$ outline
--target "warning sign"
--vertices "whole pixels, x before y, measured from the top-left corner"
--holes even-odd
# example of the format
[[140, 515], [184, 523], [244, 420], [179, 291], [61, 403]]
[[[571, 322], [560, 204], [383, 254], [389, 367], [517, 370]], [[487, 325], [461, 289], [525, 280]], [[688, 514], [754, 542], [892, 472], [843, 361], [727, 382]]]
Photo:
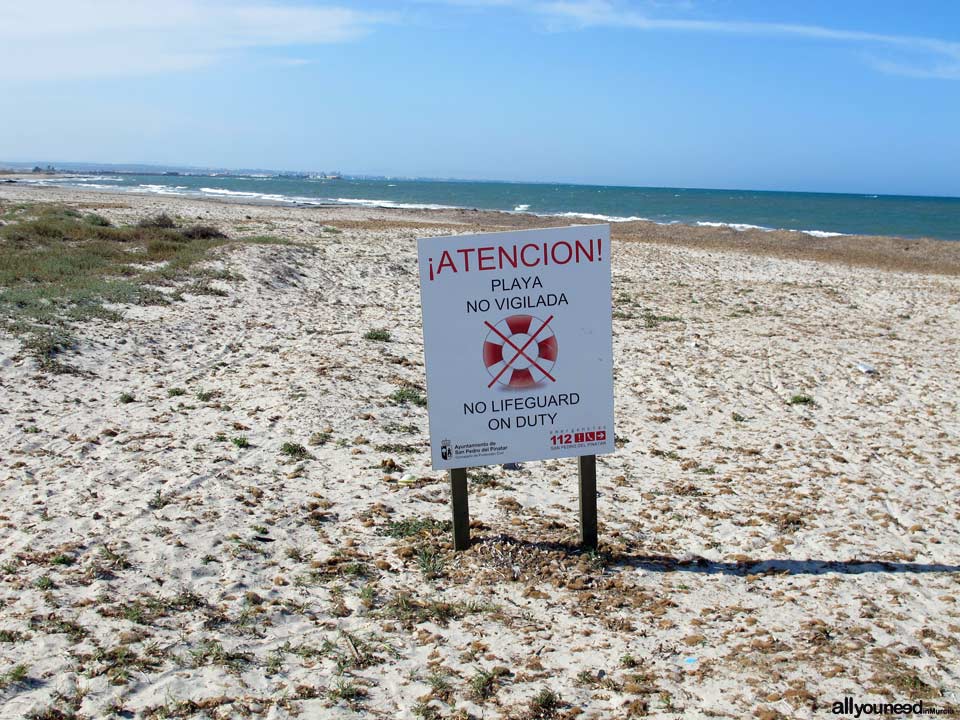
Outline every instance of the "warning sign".
[[613, 452], [612, 324], [609, 225], [596, 225], [420, 239], [418, 245], [432, 459], [434, 468], [441, 469]]

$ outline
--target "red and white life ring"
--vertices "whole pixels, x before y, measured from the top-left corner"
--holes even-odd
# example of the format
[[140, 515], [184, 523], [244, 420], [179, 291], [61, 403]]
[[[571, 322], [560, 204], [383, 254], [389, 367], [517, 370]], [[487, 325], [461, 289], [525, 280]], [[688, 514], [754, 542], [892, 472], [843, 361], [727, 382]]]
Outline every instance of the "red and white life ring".
[[553, 316], [545, 320], [525, 314], [508, 316], [494, 325], [487, 324], [489, 331], [483, 344], [483, 361], [492, 378], [489, 387], [497, 383], [512, 388], [527, 388], [555, 379], [551, 373], [557, 358], [558, 347], [556, 337], [549, 324]]

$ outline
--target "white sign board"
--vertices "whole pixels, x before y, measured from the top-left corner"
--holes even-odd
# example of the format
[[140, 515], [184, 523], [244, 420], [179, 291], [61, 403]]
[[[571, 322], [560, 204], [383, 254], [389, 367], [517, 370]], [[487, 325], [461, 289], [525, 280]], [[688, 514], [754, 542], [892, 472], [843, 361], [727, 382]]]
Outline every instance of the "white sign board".
[[432, 463], [438, 469], [608, 453], [614, 450], [610, 242], [608, 225], [583, 226], [419, 239], [418, 245]]

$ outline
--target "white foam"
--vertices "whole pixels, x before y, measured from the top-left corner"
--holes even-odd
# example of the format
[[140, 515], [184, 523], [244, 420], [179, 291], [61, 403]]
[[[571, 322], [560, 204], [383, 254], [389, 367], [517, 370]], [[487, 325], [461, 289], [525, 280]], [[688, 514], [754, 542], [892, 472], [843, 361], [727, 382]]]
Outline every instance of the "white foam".
[[530, 205], [528, 204], [519, 204], [514, 207], [514, 212], [525, 212], [530, 209]]
[[620, 222], [643, 221], [650, 222], [649, 218], [638, 216], [612, 216], [597, 214], [578, 212], [563, 212], [550, 214], [545, 216], [560, 217], [567, 217], [580, 218], [592, 220], [597, 220], [603, 222]]
[[754, 229], [769, 232], [774, 230], [773, 228], [743, 223], [733, 223], [706, 221], [697, 221], [695, 224], [702, 227], [728, 227], [737, 231], [745, 231]]
[[[754, 229], [766, 232], [774, 231], [774, 228], [767, 227], [743, 223], [730, 223], [706, 221], [699, 221], [694, 224], [703, 227], [728, 227], [738, 231], [745, 231]], [[818, 230], [797, 230], [786, 228], [781, 229], [792, 232], [798, 232], [819, 238], [823, 238], [843, 236], [847, 235], [846, 233]]]
[[818, 230], [802, 230], [798, 231], [814, 237], [821, 238], [835, 237], [842, 236], [846, 236], [846, 233], [834, 232]]
[[357, 198], [335, 198], [334, 200], [337, 204], [352, 205], [366, 207], [400, 209], [440, 210], [449, 209], [465, 209], [460, 207], [436, 204], [428, 204], [406, 203], [384, 200]]
[[220, 188], [210, 188], [202, 187], [199, 192], [206, 194], [228, 197], [238, 197], [255, 199], [265, 201], [283, 203], [291, 203], [296, 202], [295, 198], [276, 194], [242, 191], [237, 191]]
[[211, 194], [232, 196], [253, 197], [257, 197], [261, 195], [261, 193], [245, 191], [236, 191], [227, 189], [202, 187], [199, 192]]

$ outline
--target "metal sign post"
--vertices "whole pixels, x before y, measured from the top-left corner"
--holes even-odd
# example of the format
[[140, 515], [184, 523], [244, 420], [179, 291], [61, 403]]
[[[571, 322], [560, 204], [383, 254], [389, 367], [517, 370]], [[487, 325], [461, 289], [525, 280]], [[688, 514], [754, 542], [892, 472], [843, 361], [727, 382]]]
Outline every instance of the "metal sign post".
[[455, 550], [460, 551], [468, 549], [470, 545], [468, 494], [467, 489], [467, 468], [462, 468], [449, 469], [449, 475], [451, 486], [451, 501], [454, 545]]
[[579, 495], [580, 523], [580, 545], [585, 549], [595, 550], [598, 544], [596, 475], [596, 455], [587, 455], [578, 457]]

